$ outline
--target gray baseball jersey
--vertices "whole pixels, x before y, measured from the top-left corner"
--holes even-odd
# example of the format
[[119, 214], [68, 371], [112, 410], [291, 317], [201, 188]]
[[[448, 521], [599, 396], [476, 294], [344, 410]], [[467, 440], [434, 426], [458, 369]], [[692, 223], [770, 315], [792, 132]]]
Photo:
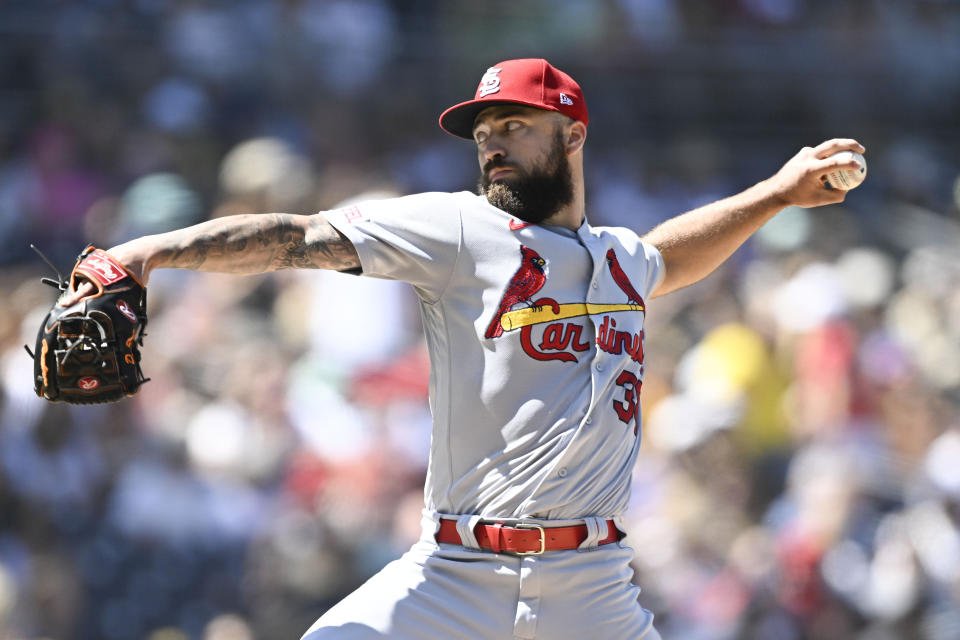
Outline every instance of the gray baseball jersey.
[[[577, 230], [522, 223], [475, 194], [430, 193], [366, 203], [327, 213], [329, 221], [355, 244], [365, 275], [409, 281], [418, 293], [431, 362], [430, 401], [434, 420], [421, 540], [407, 552], [326, 613], [305, 633], [304, 640], [575, 639], [659, 640], [651, 613], [639, 605], [629, 563], [633, 552], [620, 542], [598, 545], [605, 532], [604, 518], [618, 518], [627, 507], [631, 471], [639, 448], [641, 416], [639, 398], [643, 369], [644, 298], [654, 289], [665, 269], [659, 252], [627, 229], [581, 227]], [[589, 535], [578, 549], [552, 551], [538, 557], [497, 554], [479, 548], [472, 529], [481, 517], [557, 526], [572, 522], [585, 524]], [[441, 518], [455, 518], [462, 546], [436, 542], [434, 537]]]
[[578, 519], [587, 516], [618, 517], [627, 507], [631, 472], [639, 448], [641, 416], [639, 398], [643, 369], [644, 298], [653, 290], [664, 272], [661, 254], [628, 229], [582, 226], [577, 230], [522, 223], [477, 195], [465, 192], [423, 194], [366, 203], [328, 213], [328, 220], [357, 247], [364, 275], [408, 281], [418, 293], [431, 361], [430, 400], [434, 423], [425, 498], [427, 509], [449, 514], [472, 514], [500, 518]]

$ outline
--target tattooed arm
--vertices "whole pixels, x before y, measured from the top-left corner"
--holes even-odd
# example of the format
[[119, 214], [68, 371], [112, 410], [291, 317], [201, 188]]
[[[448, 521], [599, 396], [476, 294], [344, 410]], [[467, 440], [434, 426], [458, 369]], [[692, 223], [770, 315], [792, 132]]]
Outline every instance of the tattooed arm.
[[317, 268], [344, 271], [360, 268], [360, 262], [352, 243], [331, 225], [322, 214], [309, 215], [277, 214], [247, 214], [219, 218], [170, 232], [138, 238], [110, 249], [110, 253], [146, 283], [152, 270], [158, 268], [172, 268], [242, 274], [251, 274], [290, 268]]

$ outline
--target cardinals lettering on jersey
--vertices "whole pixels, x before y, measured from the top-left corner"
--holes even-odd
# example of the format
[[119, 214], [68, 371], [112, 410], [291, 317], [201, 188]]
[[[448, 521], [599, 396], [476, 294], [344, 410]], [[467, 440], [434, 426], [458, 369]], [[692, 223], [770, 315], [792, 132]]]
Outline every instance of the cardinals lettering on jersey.
[[611, 276], [619, 289], [627, 296], [627, 302], [594, 303], [580, 302], [559, 303], [550, 297], [533, 298], [546, 284], [545, 260], [535, 251], [521, 244], [522, 264], [512, 278], [485, 333], [486, 339], [498, 338], [506, 331], [519, 330], [520, 342], [525, 354], [538, 361], [558, 360], [565, 362], [578, 362], [577, 353], [587, 351], [591, 344], [584, 340], [586, 328], [574, 319], [603, 314], [603, 320], [597, 327], [596, 345], [601, 350], [613, 354], [628, 353], [633, 361], [643, 364], [643, 331], [617, 329], [617, 319], [606, 314], [626, 311], [643, 312], [645, 308], [642, 298], [622, 268], [613, 249], [609, 249], [605, 255]]

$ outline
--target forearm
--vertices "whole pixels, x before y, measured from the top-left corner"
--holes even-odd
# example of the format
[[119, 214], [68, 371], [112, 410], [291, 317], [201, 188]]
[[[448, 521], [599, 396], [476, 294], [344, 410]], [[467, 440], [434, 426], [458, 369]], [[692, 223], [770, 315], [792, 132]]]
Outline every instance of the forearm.
[[359, 267], [359, 260], [352, 244], [320, 215], [307, 216], [275, 213], [228, 216], [170, 232], [138, 238], [113, 248], [108, 251], [145, 280], [154, 268], [173, 268], [241, 274], [251, 274], [290, 268], [319, 268], [343, 270]]
[[737, 250], [749, 237], [787, 205], [771, 187], [768, 181], [764, 181], [736, 195], [709, 204], [666, 221], [655, 228], [643, 237], [644, 241], [658, 248], [664, 258], [667, 274], [653, 295], [662, 295], [697, 282], [711, 273]]
[[831, 139], [815, 147], [804, 147], [773, 176], [734, 196], [710, 204], [664, 222], [645, 236], [643, 240], [657, 247], [665, 259], [665, 277], [653, 294], [659, 296], [694, 283], [710, 274], [766, 222], [786, 206], [815, 207], [842, 202], [847, 192], [826, 188], [824, 176], [830, 171], [842, 169], [860, 170], [860, 163], [839, 151], [865, 152], [865, 148], [853, 139]]

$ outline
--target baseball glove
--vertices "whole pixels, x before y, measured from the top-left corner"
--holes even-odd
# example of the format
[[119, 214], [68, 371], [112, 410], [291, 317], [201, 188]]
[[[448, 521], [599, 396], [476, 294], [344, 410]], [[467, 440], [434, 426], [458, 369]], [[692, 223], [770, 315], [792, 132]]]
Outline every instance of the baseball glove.
[[42, 398], [74, 404], [90, 404], [116, 401], [134, 395], [146, 380], [140, 368], [141, 355], [138, 347], [142, 346], [146, 321], [146, 289], [134, 275], [109, 254], [90, 245], [81, 253], [68, 280], [57, 282], [47, 278], [42, 281], [56, 286], [64, 293], [76, 291], [84, 279], [96, 288], [90, 295], [63, 307], [64, 296], [60, 297], [45, 318], [38, 333], [35, 352], [26, 351], [33, 357], [35, 392]]

